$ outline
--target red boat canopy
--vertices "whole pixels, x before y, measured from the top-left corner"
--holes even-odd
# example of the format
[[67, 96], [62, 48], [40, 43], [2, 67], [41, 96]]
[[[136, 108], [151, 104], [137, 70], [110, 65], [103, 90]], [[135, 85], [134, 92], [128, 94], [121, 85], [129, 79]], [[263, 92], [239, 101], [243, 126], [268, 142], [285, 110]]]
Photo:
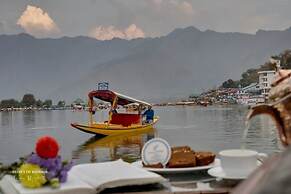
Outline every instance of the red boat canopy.
[[114, 100], [117, 96], [117, 105], [121, 105], [122, 106], [127, 105], [132, 103], [136, 103], [148, 106], [151, 106], [151, 104], [146, 102], [135, 99], [118, 93], [110, 90], [94, 90], [96, 91], [91, 91], [88, 95], [89, 99], [92, 100], [95, 98], [108, 102], [110, 102], [112, 105]]

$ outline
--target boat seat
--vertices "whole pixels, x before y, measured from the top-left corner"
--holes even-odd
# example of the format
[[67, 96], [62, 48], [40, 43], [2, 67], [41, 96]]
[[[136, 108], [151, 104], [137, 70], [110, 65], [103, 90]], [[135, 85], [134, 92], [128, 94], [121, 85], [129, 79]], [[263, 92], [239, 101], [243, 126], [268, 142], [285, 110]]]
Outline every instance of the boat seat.
[[120, 113], [113, 113], [111, 119], [110, 123], [113, 124], [118, 124], [126, 127], [131, 125], [134, 124], [140, 124], [141, 116], [142, 115], [136, 114]]

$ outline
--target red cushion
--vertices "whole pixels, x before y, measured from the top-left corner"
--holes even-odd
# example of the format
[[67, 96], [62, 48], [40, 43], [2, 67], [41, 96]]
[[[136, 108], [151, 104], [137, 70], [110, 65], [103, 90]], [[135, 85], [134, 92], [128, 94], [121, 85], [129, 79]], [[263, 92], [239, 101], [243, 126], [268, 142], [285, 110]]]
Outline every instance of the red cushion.
[[114, 113], [116, 114], [112, 114], [111, 120], [110, 123], [113, 124], [121, 124], [122, 126], [126, 126], [126, 127], [131, 125], [132, 124], [136, 124], [140, 123], [140, 115], [136, 114], [119, 113], [118, 114]]

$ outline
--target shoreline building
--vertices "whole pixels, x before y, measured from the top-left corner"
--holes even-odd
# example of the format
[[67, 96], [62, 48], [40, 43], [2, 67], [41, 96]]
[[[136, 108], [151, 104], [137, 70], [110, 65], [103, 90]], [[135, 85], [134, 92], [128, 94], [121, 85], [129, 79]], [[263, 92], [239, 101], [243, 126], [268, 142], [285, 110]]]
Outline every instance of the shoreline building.
[[265, 102], [265, 98], [262, 94], [261, 96], [261, 89], [259, 83], [251, 83], [251, 84], [243, 88], [240, 88], [237, 94], [237, 102], [238, 104], [247, 105], [256, 105], [256, 104]]
[[251, 84], [245, 87], [240, 89], [241, 93], [244, 94], [260, 95], [261, 93], [261, 88], [259, 83], [251, 83]]
[[259, 85], [262, 93], [260, 93], [266, 97], [264, 98], [268, 98], [268, 94], [271, 88], [271, 84], [274, 78], [276, 71], [274, 70], [270, 70], [266, 71], [260, 71], [258, 72], [259, 76]]

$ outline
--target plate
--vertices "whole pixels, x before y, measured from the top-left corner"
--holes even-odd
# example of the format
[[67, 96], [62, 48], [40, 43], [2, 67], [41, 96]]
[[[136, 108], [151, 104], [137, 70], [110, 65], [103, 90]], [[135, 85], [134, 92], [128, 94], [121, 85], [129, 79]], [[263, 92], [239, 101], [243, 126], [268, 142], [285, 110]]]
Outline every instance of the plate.
[[208, 174], [214, 177], [220, 178], [227, 179], [239, 180], [247, 178], [247, 176], [239, 176], [227, 175], [221, 167], [222, 166], [216, 166], [218, 167], [214, 167], [208, 170]]
[[[208, 170], [208, 174], [214, 177], [226, 179], [230, 179], [237, 180], [245, 179], [249, 176], [247, 175], [241, 176], [233, 175], [229, 175], [225, 173], [225, 172], [219, 164], [218, 166], [216, 166]], [[259, 162], [257, 162], [257, 165], [258, 167], [262, 164]]]
[[140, 168], [146, 169], [146, 170], [158, 173], [170, 174], [171, 173], [187, 173], [196, 171], [200, 171], [205, 170], [218, 166], [220, 166], [220, 160], [218, 159], [214, 159], [216, 160], [212, 163], [208, 165], [202, 166], [193, 167], [179, 168], [151, 168], [143, 167], [142, 162], [143, 161], [137, 161], [131, 164], [133, 165]]

